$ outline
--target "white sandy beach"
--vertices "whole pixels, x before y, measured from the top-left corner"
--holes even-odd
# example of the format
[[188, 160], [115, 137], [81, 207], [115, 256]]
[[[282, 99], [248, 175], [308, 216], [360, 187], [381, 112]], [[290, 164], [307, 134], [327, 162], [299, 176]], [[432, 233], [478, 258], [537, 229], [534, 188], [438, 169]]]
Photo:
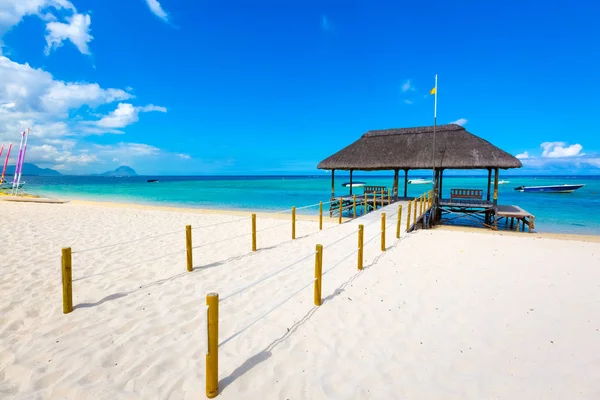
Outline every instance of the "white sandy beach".
[[[387, 251], [382, 254], [378, 237], [365, 246], [365, 270], [357, 272], [355, 255], [358, 223], [365, 222], [365, 241], [379, 235], [379, 212], [340, 225], [328, 220], [320, 233], [313, 217], [297, 221], [297, 240], [291, 241], [289, 219], [258, 217], [258, 252], [250, 253], [250, 216], [84, 203], [57, 205], [0, 202], [0, 238], [0, 399], [205, 399], [206, 293], [220, 293], [220, 395], [226, 399], [599, 399], [600, 391], [600, 243], [521, 233], [487, 233], [437, 229], [405, 234], [398, 243], [393, 222], [388, 220]], [[74, 311], [64, 316], [61, 302], [60, 249], [67, 246], [73, 247]], [[317, 243], [325, 245], [323, 271], [328, 271], [323, 278], [323, 306], [313, 307], [314, 248]], [[193, 225], [194, 250], [194, 272], [186, 272], [184, 225]], [[132, 243], [125, 242], [172, 232], [176, 233]], [[83, 250], [124, 243], [91, 251]]]

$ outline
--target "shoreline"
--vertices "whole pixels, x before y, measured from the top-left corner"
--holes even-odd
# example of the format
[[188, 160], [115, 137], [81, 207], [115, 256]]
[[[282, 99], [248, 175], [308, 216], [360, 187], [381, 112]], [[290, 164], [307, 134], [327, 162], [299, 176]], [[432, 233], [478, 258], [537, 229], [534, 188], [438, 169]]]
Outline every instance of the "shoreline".
[[[232, 209], [215, 209], [169, 206], [151, 205], [135, 203], [128, 203], [80, 200], [71, 200], [69, 204], [82, 205], [102, 206], [114, 208], [124, 208], [144, 210], [150, 210], [191, 213], [213, 215], [246, 216], [253, 213], [252, 211], [243, 211]], [[434, 228], [434, 230], [440, 230], [479, 233], [498, 235], [509, 235], [525, 237], [532, 237], [548, 239], [565, 240], [600, 243], [600, 235], [573, 234], [569, 233], [536, 232], [532, 233], [526, 232], [520, 232], [504, 230], [494, 231], [490, 229], [464, 226], [441, 225]], [[264, 211], [253, 212], [259, 217], [263, 217], [277, 219], [289, 219], [291, 210], [279, 213]], [[297, 214], [296, 215], [297, 220], [318, 222], [318, 215]], [[323, 219], [324, 223], [337, 223], [339, 218], [335, 217], [332, 218], [327, 216], [324, 209]], [[348, 221], [348, 218], [343, 218], [343, 221]]]

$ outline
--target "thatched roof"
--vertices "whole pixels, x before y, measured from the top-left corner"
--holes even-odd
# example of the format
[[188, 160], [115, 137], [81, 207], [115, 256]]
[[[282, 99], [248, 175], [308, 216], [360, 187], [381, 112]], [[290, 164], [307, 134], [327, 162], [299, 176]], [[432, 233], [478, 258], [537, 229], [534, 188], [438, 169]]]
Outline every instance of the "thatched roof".
[[[421, 169], [432, 169], [433, 126], [369, 131], [358, 140], [317, 164], [319, 169], [360, 170]], [[523, 165], [518, 159], [493, 145], [487, 141], [468, 132], [461, 126], [454, 124], [436, 126], [436, 140], [435, 167], [453, 169], [519, 168]]]

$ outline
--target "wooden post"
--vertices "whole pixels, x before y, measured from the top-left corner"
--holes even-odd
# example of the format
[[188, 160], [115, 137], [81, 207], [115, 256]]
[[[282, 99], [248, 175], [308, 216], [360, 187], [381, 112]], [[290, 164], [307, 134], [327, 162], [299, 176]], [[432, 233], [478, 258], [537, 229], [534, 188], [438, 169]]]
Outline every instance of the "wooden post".
[[296, 209], [294, 205], [292, 208], [292, 239], [295, 239], [296, 237]]
[[322, 281], [322, 264], [323, 246], [319, 244], [316, 245], [315, 264], [315, 270], [314, 293], [314, 304], [320, 307], [322, 298], [321, 299]]
[[355, 218], [357, 217], [356, 202], [356, 195], [353, 195], [353, 217]]
[[411, 214], [411, 201], [409, 201], [408, 204], [407, 213], [406, 228], [406, 232], [409, 232], [410, 228]]
[[383, 188], [381, 191], [381, 207], [384, 207], [385, 192]]
[[407, 197], [407, 193], [408, 175], [408, 169], [404, 169], [405, 174], [404, 187], [404, 196], [405, 198]]
[[394, 169], [394, 183], [393, 190], [394, 200], [397, 201], [398, 199], [398, 175], [399, 171], [398, 169]]
[[342, 222], [343, 205], [343, 201], [341, 197], [339, 199], [339, 224], [343, 223]]
[[62, 248], [62, 281], [63, 303], [63, 313], [65, 314], [69, 313], [73, 311], [72, 288], [72, 255], [71, 248]]
[[366, 215], [367, 213], [367, 208], [368, 202], [367, 195], [368, 194], [364, 193], [364, 214], [362, 215]]
[[350, 170], [350, 189], [349, 194], [352, 195], [353, 193], [353, 172], [354, 171]]
[[423, 215], [424, 211], [424, 195], [423, 193], [420, 197], [420, 215]]
[[364, 225], [360, 224], [359, 226], [358, 235], [358, 270], [362, 270], [363, 268], [363, 257], [364, 237]]
[[388, 196], [388, 205], [392, 204], [391, 203], [391, 192], [388, 188], [387, 192]]
[[331, 199], [335, 198], [334, 185], [334, 169], [332, 169], [331, 182]]
[[377, 208], [376, 195], [376, 191], [373, 191], [373, 210], [376, 210]]
[[494, 179], [494, 195], [493, 202], [494, 206], [497, 206], [498, 194], [498, 183], [499, 175], [498, 177], [499, 172], [499, 168], [495, 168]]
[[399, 205], [398, 212], [397, 222], [396, 233], [396, 238], [400, 239], [400, 235], [402, 216], [402, 205]]
[[487, 193], [487, 201], [490, 201], [491, 195], [491, 179], [492, 169], [490, 168], [488, 168], [488, 176]]
[[323, 205], [322, 200], [319, 204], [319, 230], [322, 230], [323, 220]]
[[206, 355], [206, 396], [209, 398], [215, 398], [218, 394], [218, 332], [219, 310], [219, 295], [216, 293], [209, 293], [206, 297], [206, 304], [208, 307], [207, 325], [208, 339], [208, 352]]
[[191, 225], [186, 225], [186, 244], [187, 266], [187, 271], [192, 273], [193, 269], [193, 264], [192, 243], [192, 230]]
[[386, 213], [382, 213], [381, 218], [381, 251], [386, 251], [385, 240], [386, 217]]
[[[414, 209], [413, 224], [416, 225], [417, 218], [417, 214], [418, 208], [417, 198], [414, 198]], [[416, 226], [415, 227], [416, 229]]]
[[[256, 226], [256, 214], [253, 213], [252, 216], [252, 250], [253, 252], [257, 250], [257, 245]], [[321, 211], [321, 219], [322, 217], [322, 209]]]

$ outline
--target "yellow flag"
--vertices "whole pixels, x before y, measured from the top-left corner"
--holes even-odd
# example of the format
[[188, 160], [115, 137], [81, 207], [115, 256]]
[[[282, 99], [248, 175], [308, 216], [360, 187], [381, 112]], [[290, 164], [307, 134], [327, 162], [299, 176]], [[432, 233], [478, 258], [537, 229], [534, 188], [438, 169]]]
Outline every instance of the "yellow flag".
[[432, 88], [430, 91], [430, 95], [432, 95], [436, 94], [436, 87]]

